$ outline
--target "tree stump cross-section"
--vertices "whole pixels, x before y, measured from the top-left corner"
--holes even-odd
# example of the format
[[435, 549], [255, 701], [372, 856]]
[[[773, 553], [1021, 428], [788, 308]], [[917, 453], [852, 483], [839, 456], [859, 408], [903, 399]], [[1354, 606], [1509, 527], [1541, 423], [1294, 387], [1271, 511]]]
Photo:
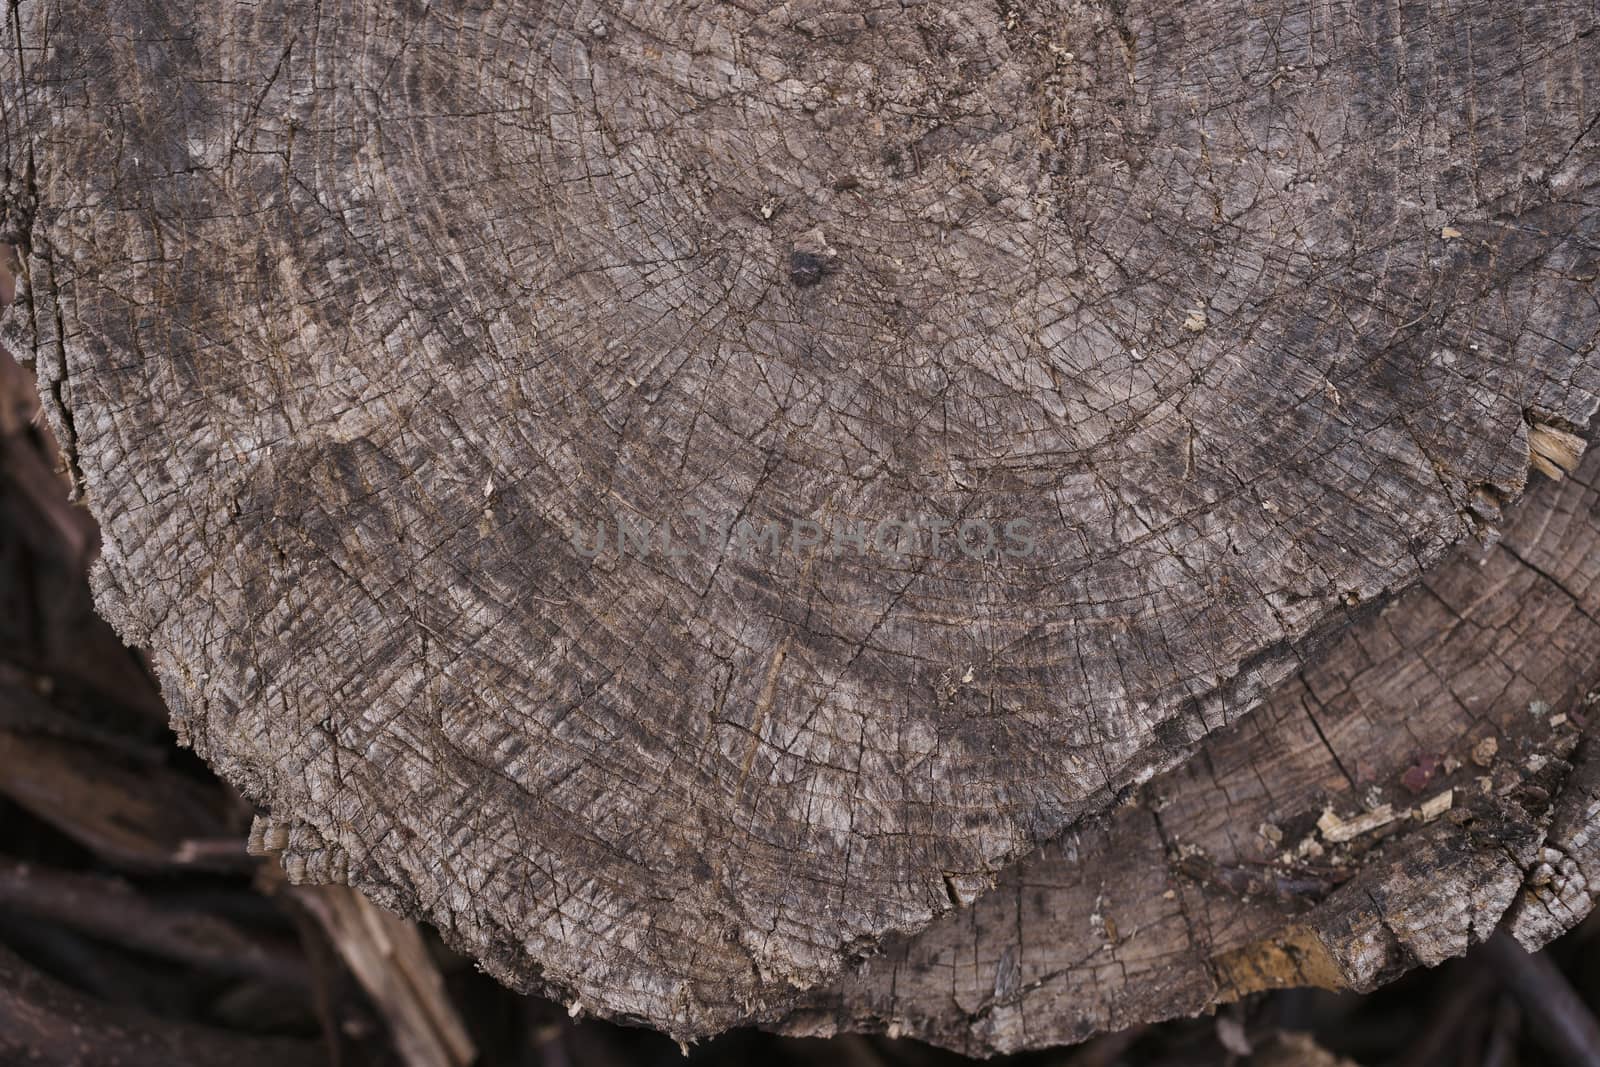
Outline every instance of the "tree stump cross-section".
[[797, 1034], [871, 1029], [909, 1035], [969, 1053], [986, 1054], [1078, 1041], [1097, 1033], [1202, 1011], [1257, 990], [1305, 984], [1368, 990], [1412, 968], [1458, 956], [1502, 926], [1533, 950], [1579, 923], [1600, 895], [1600, 764], [1591, 723], [1600, 703], [1600, 451], [1591, 451], [1572, 480], [1540, 485], [1519, 503], [1501, 542], [1486, 554], [1470, 545], [1398, 599], [1349, 627], [1316, 661], [1279, 685], [1252, 715], [1208, 738], [1187, 764], [1149, 782], [1114, 810], [1090, 818], [1017, 864], [971, 908], [944, 916], [914, 937], [896, 939], [770, 1022]]
[[1489, 536], [1533, 467], [1569, 470], [1598, 396], [1594, 5], [1559, 1], [1517, 20], [1490, 5], [1047, 3], [780, 4], [219, 2], [194, 11], [148, 0], [30, 0], [7, 9], [1, 235], [26, 249], [24, 286], [6, 338], [34, 364], [76, 478], [105, 532], [97, 602], [128, 640], [151, 647], [181, 737], [272, 815], [263, 827], [307, 867], [435, 924], [504, 981], [692, 1038], [781, 1007], [884, 938], [974, 900], [1011, 862], [1190, 754], [1206, 734], [1237, 720], [1357, 608], [1405, 588], [1465, 537]]

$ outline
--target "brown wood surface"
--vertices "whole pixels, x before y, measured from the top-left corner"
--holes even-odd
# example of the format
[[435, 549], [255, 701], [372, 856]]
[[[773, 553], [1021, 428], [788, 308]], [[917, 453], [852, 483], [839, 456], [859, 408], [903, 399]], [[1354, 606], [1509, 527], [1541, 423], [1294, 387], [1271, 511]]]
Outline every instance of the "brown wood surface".
[[[1207, 734], [1235, 723], [1353, 613], [1411, 584], [1465, 537], [1490, 535], [1531, 471], [1570, 469], [1597, 400], [1596, 7], [1571, 0], [1511, 11], [1498, 4], [1029, 3], [449, 3], [34, 0], [9, 7], [0, 81], [5, 136], [0, 236], [25, 248], [18, 308], [3, 333], [37, 372], [69, 465], [104, 531], [97, 604], [129, 641], [149, 647], [181, 735], [256, 802], [308, 873], [343, 877], [384, 903], [432, 922], [506, 981], [689, 1037], [776, 1012], [881, 940], [977, 899], [1008, 865], [1190, 754]], [[925, 530], [904, 553], [822, 544], [752, 552], [692, 534], [694, 517], [825, 531], [923, 515], [1031, 530], [1031, 552], [970, 555]], [[573, 541], [619, 514], [674, 529], [676, 552], [585, 554]], [[1398, 723], [1366, 724], [1380, 751], [1407, 746]], [[1294, 790], [1246, 753], [1265, 791]]]
[[1239, 725], [1212, 736], [1189, 763], [1149, 783], [1124, 804], [1024, 860], [977, 903], [865, 962], [835, 989], [813, 995], [782, 1023], [790, 1031], [885, 1030], [979, 1054], [1078, 1041], [1092, 1034], [1201, 1011], [1261, 989], [1300, 985], [1368, 990], [1411, 969], [1461, 955], [1501, 926], [1532, 950], [1578, 924], [1600, 894], [1600, 759], [1592, 722], [1600, 713], [1600, 449], [1568, 481], [1540, 485], [1520, 505], [1502, 541], [1487, 553], [1468, 549], [1383, 610], [1352, 626], [1315, 664], [1308, 664]]

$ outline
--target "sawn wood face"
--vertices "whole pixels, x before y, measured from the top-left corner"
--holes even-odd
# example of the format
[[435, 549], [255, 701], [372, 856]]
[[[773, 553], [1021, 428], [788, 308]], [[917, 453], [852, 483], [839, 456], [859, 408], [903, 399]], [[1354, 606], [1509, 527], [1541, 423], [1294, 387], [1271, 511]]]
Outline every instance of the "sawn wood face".
[[52, 417], [106, 538], [98, 602], [127, 639], [151, 647], [182, 737], [261, 806], [307, 877], [348, 879], [381, 902], [432, 921], [505, 981], [693, 1038], [775, 1009], [838, 972], [843, 959], [977, 897], [1009, 864], [1238, 719], [1353, 610], [1405, 587], [1468, 535], [1490, 533], [1534, 465], [1568, 468], [1597, 401], [1595, 7], [1569, 1], [1516, 17], [1494, 4], [1029, 3], [446, 3], [31, 0], [7, 10], [3, 228], [28, 249], [22, 314], [7, 330], [46, 384]]

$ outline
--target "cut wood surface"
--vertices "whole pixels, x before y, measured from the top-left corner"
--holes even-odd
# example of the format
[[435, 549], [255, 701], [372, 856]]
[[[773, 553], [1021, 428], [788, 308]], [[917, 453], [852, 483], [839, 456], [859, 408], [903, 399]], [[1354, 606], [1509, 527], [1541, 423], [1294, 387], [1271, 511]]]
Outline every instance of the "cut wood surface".
[[1532, 950], [1578, 924], [1600, 894], [1600, 758], [1591, 721], [1600, 713], [1600, 449], [1570, 481], [1540, 485], [1519, 507], [1502, 541], [1489, 552], [1465, 551], [1382, 611], [1352, 626], [1324, 656], [1281, 685], [1245, 721], [1210, 738], [1188, 764], [1149, 783], [1119, 808], [1036, 852], [975, 904], [866, 962], [834, 989], [811, 996], [780, 1025], [792, 1032], [886, 1029], [978, 1055], [1076, 1041], [1095, 1033], [1197, 1012], [1261, 989], [1298, 985], [1368, 990], [1413, 968], [1458, 956], [1501, 926]]
[[[104, 534], [97, 603], [128, 641], [150, 648], [180, 735], [271, 816], [261, 826], [306, 877], [339, 878], [439, 929], [505, 981], [690, 1037], [779, 1010], [881, 940], [981, 896], [1009, 864], [1184, 757], [1247, 711], [1352, 613], [1409, 585], [1467, 536], [1490, 534], [1531, 470], [1570, 470], [1599, 396], [1594, 5], [1566, 0], [1512, 18], [1497, 4], [1027, 3], [458, 3], [31, 0], [9, 6], [0, 93], [5, 133], [0, 238], [24, 247], [23, 282], [5, 336], [38, 373], [58, 438]], [[1368, 727], [1379, 751], [1403, 744], [1385, 721]]]

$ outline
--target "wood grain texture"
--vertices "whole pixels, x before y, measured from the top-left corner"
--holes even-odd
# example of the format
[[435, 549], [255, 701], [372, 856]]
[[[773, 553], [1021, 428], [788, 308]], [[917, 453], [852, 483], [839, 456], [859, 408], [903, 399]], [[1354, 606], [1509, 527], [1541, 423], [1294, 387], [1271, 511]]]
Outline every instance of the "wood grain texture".
[[[971, 901], [1014, 859], [1183, 757], [1298, 666], [1297, 649], [1417, 577], [1522, 491], [1530, 464], [1559, 468], [1598, 404], [1595, 101], [1600, 95], [1594, 4], [1194, 3], [552, 3], [230, 0], [191, 10], [149, 0], [28, 0], [10, 6], [0, 96], [6, 134], [0, 236], [28, 250], [12, 342], [33, 361], [64, 448], [105, 533], [98, 602], [128, 640], [151, 647], [182, 737], [307, 845], [308, 868], [337, 871], [381, 902], [432, 921], [505, 981], [693, 1037], [778, 1007], [881, 938]], [[829, 534], [893, 519], [1027, 523], [1034, 551], [969, 554], [925, 528], [912, 544], [743, 546], [687, 533], [693, 516]], [[620, 515], [673, 528], [676, 551], [585, 553], [572, 541]]]
[[979, 1055], [1070, 1042], [1101, 1032], [1198, 1012], [1260, 989], [1302, 984], [1367, 991], [1415, 967], [1459, 956], [1501, 926], [1532, 950], [1577, 925], [1600, 895], [1600, 751], [1592, 724], [1600, 708], [1600, 454], [1597, 449], [1571, 481], [1544, 484], [1521, 503], [1501, 543], [1486, 553], [1466, 551], [1378, 613], [1352, 626], [1321, 658], [1278, 687], [1248, 719], [1211, 737], [1189, 763], [1150, 782], [1126, 803], [1024, 859], [991, 894], [862, 964], [832, 991], [814, 993], [778, 1024], [788, 1031], [889, 1030]]

